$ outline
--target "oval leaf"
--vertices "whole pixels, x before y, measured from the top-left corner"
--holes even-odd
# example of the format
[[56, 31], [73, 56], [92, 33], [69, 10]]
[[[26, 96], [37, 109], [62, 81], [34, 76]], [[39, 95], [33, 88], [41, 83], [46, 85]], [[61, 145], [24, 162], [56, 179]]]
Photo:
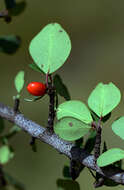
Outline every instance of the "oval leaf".
[[61, 138], [68, 141], [73, 141], [78, 139], [82, 137], [86, 134], [88, 133], [91, 128], [92, 127], [82, 122], [81, 121], [70, 117], [70, 118], [68, 117], [66, 117], [58, 121], [54, 128], [55, 133]]
[[97, 160], [97, 163], [99, 167], [103, 167], [111, 164], [122, 159], [124, 159], [124, 151], [118, 148], [111, 148], [113, 149], [109, 149], [109, 150], [105, 152], [101, 155], [100, 156]]
[[65, 98], [66, 101], [67, 99], [67, 101], [71, 99], [69, 92], [67, 88], [63, 82], [60, 76], [56, 74], [53, 79], [53, 82], [57, 93], [61, 96]]
[[124, 116], [121, 117], [117, 120], [113, 122], [112, 127], [113, 132], [121, 138], [124, 139]]
[[65, 103], [60, 104], [57, 110], [57, 119], [59, 120], [64, 117], [73, 117], [79, 120], [80, 120], [85, 123], [88, 124], [92, 122], [92, 118], [90, 112], [84, 103], [80, 102], [82, 101], [70, 100], [72, 101], [63, 102]]
[[15, 86], [18, 93], [20, 93], [24, 85], [24, 71], [20, 71], [20, 73], [19, 71], [15, 78], [15, 82], [14, 80], [15, 83]]
[[0, 164], [6, 164], [12, 157], [13, 159], [14, 154], [7, 145], [3, 145], [5, 146], [0, 147]]
[[99, 83], [96, 87], [91, 93], [88, 99], [88, 104], [91, 110], [92, 110], [100, 117], [102, 116], [103, 117], [113, 110], [119, 103], [120, 101], [121, 96], [120, 91], [116, 86], [112, 83], [107, 84]]
[[60, 25], [56, 23], [51, 23], [53, 24], [49, 24], [42, 29], [33, 39], [30, 44], [29, 49], [29, 51], [33, 59], [39, 68], [45, 73], [52, 73], [62, 66], [68, 57], [70, 53], [71, 47], [71, 43], [70, 39], [68, 35]]

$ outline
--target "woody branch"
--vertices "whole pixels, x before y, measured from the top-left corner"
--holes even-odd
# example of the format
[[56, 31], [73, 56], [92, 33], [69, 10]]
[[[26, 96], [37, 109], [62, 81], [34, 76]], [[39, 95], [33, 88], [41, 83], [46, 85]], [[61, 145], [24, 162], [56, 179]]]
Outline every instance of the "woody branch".
[[[15, 113], [13, 109], [7, 106], [6, 106], [2, 103], [0, 103], [0, 117], [1, 117], [19, 126], [22, 130], [26, 132], [33, 137], [37, 138], [38, 139], [43, 142], [48, 144], [54, 148], [60, 153], [64, 154], [66, 156], [71, 159], [72, 158], [71, 153], [72, 147], [74, 150], [74, 144], [63, 140], [58, 137], [55, 133], [51, 134], [49, 134], [47, 130], [45, 128], [38, 124], [28, 119], [22, 114], [19, 112]], [[114, 167], [107, 166], [102, 169], [97, 166], [95, 162], [95, 159], [93, 155], [87, 153], [86, 151], [79, 148], [80, 149], [76, 149], [78, 156], [80, 153], [80, 162], [85, 166], [97, 172], [103, 176], [112, 180], [120, 184], [123, 184], [124, 186], [124, 171], [118, 168]]]

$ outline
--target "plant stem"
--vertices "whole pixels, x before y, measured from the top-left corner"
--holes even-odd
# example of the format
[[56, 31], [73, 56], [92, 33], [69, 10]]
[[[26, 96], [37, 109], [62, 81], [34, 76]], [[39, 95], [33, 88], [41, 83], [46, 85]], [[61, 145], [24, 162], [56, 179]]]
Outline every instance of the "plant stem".
[[48, 82], [48, 88], [47, 93], [49, 96], [49, 110], [48, 121], [47, 128], [50, 133], [53, 133], [53, 129], [55, 114], [55, 108], [54, 110], [55, 102], [55, 89], [52, 83], [53, 83], [52, 80], [52, 79], [51, 75], [48, 75], [48, 76], [50, 80], [50, 82]]
[[103, 118], [100, 118], [98, 122], [95, 126], [96, 130], [96, 137], [94, 149], [94, 153], [95, 163], [96, 163], [98, 156], [99, 158], [100, 153], [101, 139], [102, 128], [100, 122], [101, 124], [101, 119]]

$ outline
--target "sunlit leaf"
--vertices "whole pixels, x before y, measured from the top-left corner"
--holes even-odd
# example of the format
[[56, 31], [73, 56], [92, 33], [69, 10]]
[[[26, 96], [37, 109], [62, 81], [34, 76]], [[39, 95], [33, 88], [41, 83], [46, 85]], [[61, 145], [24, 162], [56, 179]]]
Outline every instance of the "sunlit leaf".
[[20, 37], [12, 35], [7, 35], [9, 36], [1, 36], [0, 39], [0, 52], [5, 52], [3, 53], [11, 54], [15, 53], [20, 46], [21, 42], [21, 41]]
[[66, 101], [67, 99], [67, 101], [71, 99], [69, 92], [66, 86], [65, 87], [65, 83], [64, 85], [63, 82], [59, 75], [55, 75], [53, 79], [53, 82], [56, 90], [59, 95], [65, 98]]
[[0, 164], [6, 164], [9, 160], [13, 158], [14, 154], [7, 145], [4, 145], [0, 147]]
[[121, 138], [124, 139], [124, 116], [121, 117], [115, 121], [113, 122], [112, 127], [113, 132]]
[[83, 122], [87, 124], [92, 122], [92, 118], [90, 112], [84, 103], [80, 102], [82, 101], [70, 100], [72, 101], [63, 102], [65, 103], [60, 104], [57, 110], [57, 119], [59, 120], [64, 117], [73, 117], [77, 119], [82, 121]]
[[109, 113], [119, 104], [121, 96], [120, 91], [116, 86], [112, 83], [107, 84], [99, 83], [96, 87], [91, 93], [88, 99], [88, 104], [91, 110], [93, 110], [99, 117], [103, 117]]
[[24, 71], [19, 71], [15, 78], [15, 82], [14, 80], [15, 84], [15, 86], [18, 93], [20, 93], [24, 85]]
[[122, 159], [124, 159], [124, 150], [117, 148], [113, 148], [108, 150], [107, 151], [100, 155], [101, 156], [97, 159], [97, 163], [99, 167], [103, 167], [111, 164]]
[[79, 120], [69, 117], [66, 117], [58, 121], [56, 125], [54, 126], [54, 130], [57, 135], [59, 135], [59, 137], [65, 140], [72, 141], [76, 140], [82, 137], [86, 134], [88, 133], [91, 128], [91, 126], [82, 122]]
[[49, 24], [46, 26], [35, 36], [31, 42], [29, 47], [29, 51], [34, 61], [41, 70], [45, 73], [52, 73], [61, 67], [64, 63], [68, 57], [70, 53], [71, 47], [71, 43], [68, 35], [64, 29], [58, 24], [56, 23], [51, 23], [53, 24]]

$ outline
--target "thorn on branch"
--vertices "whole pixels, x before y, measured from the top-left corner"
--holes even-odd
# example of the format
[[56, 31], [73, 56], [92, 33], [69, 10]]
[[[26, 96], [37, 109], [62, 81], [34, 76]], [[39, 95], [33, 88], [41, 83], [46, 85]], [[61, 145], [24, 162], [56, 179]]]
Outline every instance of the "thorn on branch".
[[15, 113], [17, 113], [19, 110], [20, 101], [19, 98], [15, 98], [14, 103], [14, 108], [13, 108]]
[[32, 137], [30, 143], [31, 146], [33, 151], [36, 152], [37, 152], [36, 143], [36, 138], [34, 137]]
[[100, 155], [100, 150], [101, 142], [101, 138], [102, 128], [100, 122], [101, 124], [101, 119], [103, 118], [100, 118], [98, 122], [99, 123], [93, 123], [93, 127], [95, 128], [96, 132], [96, 138], [94, 148], [94, 152], [95, 162], [96, 164], [97, 159]]

